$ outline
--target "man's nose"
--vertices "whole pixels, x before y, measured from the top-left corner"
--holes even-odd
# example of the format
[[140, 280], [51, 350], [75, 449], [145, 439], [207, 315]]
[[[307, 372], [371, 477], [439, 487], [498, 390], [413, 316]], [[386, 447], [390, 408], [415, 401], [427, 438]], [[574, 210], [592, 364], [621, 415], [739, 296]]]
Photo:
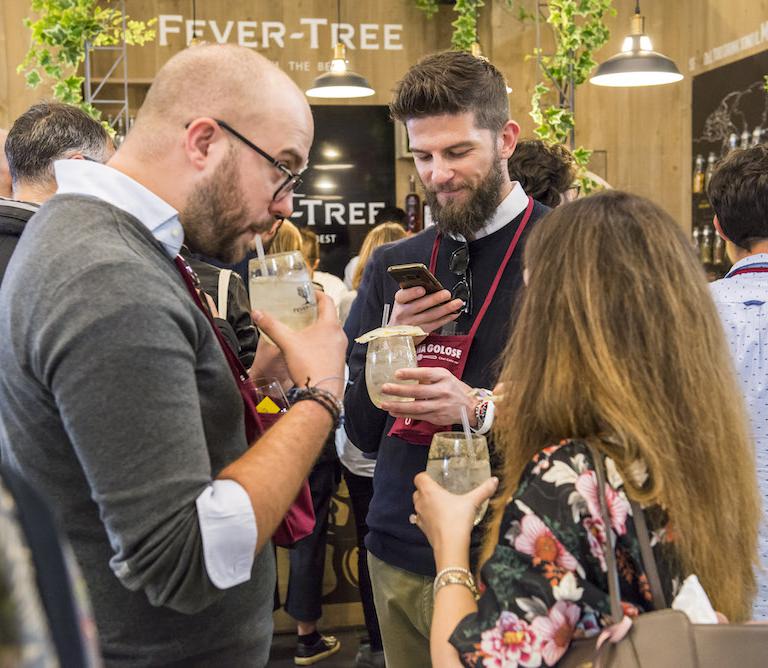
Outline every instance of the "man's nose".
[[277, 200], [273, 200], [268, 208], [270, 214], [277, 218], [289, 219], [293, 211], [293, 193], [288, 193], [287, 195]]
[[447, 183], [453, 178], [454, 172], [451, 166], [446, 161], [439, 158], [434, 158], [432, 168], [431, 180], [434, 185], [441, 185]]

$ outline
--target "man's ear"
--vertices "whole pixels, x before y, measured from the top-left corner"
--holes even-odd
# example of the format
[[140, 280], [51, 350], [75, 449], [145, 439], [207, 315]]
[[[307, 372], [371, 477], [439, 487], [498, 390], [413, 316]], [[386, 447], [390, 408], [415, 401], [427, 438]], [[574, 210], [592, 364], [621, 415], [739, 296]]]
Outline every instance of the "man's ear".
[[186, 127], [186, 133], [184, 139], [184, 147], [186, 151], [188, 159], [197, 169], [202, 170], [206, 167], [209, 152], [212, 146], [217, 141], [217, 134], [218, 126], [214, 119], [202, 117], [195, 120]]
[[505, 160], [509, 159], [513, 153], [520, 133], [520, 126], [515, 122], [510, 120], [507, 121], [502, 129], [500, 136], [500, 145], [499, 156]]
[[723, 231], [718, 218], [716, 214], [713, 218], [713, 224], [715, 229], [717, 233], [722, 239], [726, 241], [730, 241]]

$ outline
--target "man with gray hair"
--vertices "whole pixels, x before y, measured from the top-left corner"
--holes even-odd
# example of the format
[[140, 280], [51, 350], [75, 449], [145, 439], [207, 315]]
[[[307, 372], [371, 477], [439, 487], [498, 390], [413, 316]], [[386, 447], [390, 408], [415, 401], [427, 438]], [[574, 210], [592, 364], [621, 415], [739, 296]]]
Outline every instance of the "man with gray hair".
[[271, 539], [301, 488], [328, 435], [340, 422], [346, 340], [330, 298], [317, 292], [318, 320], [298, 333], [265, 312], [253, 311], [254, 322], [277, 344], [257, 356], [258, 376], [273, 376], [281, 361], [296, 386], [291, 408], [264, 434], [244, 369], [219, 337], [195, 289], [195, 278], [178, 254], [183, 242], [194, 252], [232, 262], [240, 261], [253, 238], [292, 213], [292, 195], [308, 160], [314, 133], [311, 111], [304, 95], [284, 72], [252, 50], [232, 45], [200, 45], [177, 53], [158, 71], [128, 136], [108, 163], [66, 160], [55, 163], [58, 191], [32, 219], [20, 241], [0, 293], [0, 457], [55, 502], [88, 585], [106, 664], [115, 667], [152, 666], [265, 666], [271, 642], [275, 565]]
[[5, 156], [4, 147], [8, 132], [4, 129], [0, 127], [0, 198], [12, 198], [12, 190], [11, 179], [7, 160]]
[[[57, 102], [41, 102], [34, 105], [17, 118], [6, 137], [3, 157], [7, 162], [12, 190], [12, 199], [0, 199], [0, 285], [3, 280], [7, 266], [27, 222], [43, 203], [55, 194], [57, 186], [54, 170], [54, 161], [64, 159], [75, 159], [105, 162], [113, 152], [113, 145], [106, 130], [100, 123], [76, 106]], [[0, 182], [2, 179], [2, 165], [0, 165]]]

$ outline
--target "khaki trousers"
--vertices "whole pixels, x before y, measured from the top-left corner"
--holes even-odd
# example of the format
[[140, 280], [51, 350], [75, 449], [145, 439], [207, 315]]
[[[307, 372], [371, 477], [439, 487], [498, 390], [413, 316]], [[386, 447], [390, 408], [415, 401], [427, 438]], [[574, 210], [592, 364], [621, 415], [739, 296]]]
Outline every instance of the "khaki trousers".
[[376, 610], [381, 631], [387, 668], [427, 668], [431, 667], [429, 639], [433, 608], [433, 578], [411, 573], [385, 563], [369, 552], [367, 556]]

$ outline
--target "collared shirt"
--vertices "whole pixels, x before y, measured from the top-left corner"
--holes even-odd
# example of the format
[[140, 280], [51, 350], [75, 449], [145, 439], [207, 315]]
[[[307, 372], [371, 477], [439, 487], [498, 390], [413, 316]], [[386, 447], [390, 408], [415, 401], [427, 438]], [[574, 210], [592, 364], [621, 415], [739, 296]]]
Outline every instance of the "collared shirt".
[[[218, 588], [223, 589], [245, 582], [250, 578], [258, 534], [253, 508], [247, 493], [241, 485], [232, 480], [214, 480], [195, 500], [201, 531], [206, 569], [211, 580]], [[176, 258], [185, 237], [175, 209], [148, 189], [118, 170], [99, 163], [82, 160], [60, 160], [54, 166], [58, 187], [57, 194], [79, 194], [98, 198], [136, 217], [163, 247], [170, 258]]]
[[[722, 321], [734, 364], [750, 418], [755, 447], [756, 471], [761, 494], [764, 502], [768, 501], [768, 273], [756, 273], [734, 274], [741, 269], [768, 268], [768, 254], [760, 253], [745, 258], [736, 263], [725, 278], [711, 283], [711, 291]], [[768, 619], [768, 576], [759, 572], [757, 576], [759, 588], [753, 611], [755, 618]], [[760, 562], [768, 564], [768, 523], [764, 515], [761, 526], [759, 540]]]
[[[512, 184], [512, 189], [500, 204], [486, 223], [474, 235], [475, 240], [485, 237], [499, 230], [518, 216], [524, 211], [528, 205], [528, 197], [520, 183], [515, 180]], [[460, 241], [464, 240], [463, 235], [457, 235], [452, 238]]]

